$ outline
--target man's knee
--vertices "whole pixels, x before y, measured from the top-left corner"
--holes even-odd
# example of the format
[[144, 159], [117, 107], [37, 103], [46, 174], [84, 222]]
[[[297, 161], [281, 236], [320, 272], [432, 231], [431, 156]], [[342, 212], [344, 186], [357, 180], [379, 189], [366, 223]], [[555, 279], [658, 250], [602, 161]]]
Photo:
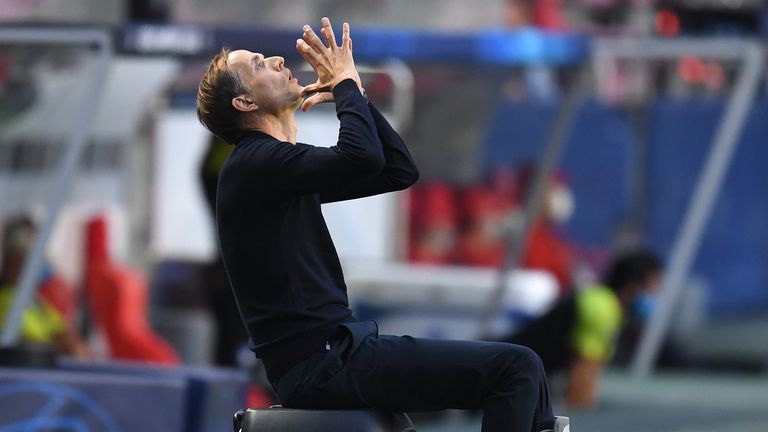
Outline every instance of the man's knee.
[[505, 362], [508, 367], [511, 368], [511, 372], [516, 375], [523, 374], [530, 374], [537, 375], [543, 372], [543, 365], [541, 360], [537, 353], [528, 347], [512, 344], [507, 344], [505, 351]]

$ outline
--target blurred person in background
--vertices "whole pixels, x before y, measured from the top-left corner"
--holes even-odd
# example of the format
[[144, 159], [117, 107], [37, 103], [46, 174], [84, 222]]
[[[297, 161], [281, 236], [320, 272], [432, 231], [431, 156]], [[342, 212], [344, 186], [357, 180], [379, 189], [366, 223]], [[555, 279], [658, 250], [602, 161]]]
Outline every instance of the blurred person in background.
[[[53, 344], [60, 353], [88, 360], [91, 356], [87, 345], [70, 325], [60, 309], [56, 308], [52, 299], [56, 298], [61, 288], [62, 280], [52, 272], [50, 266], [46, 266], [42, 276], [38, 279], [37, 294], [24, 312], [21, 325], [21, 342], [28, 344]], [[8, 219], [3, 228], [2, 251], [2, 264], [0, 268], [0, 328], [4, 326], [15, 296], [15, 289], [21, 275], [25, 261], [34, 241], [37, 227], [31, 218], [24, 216]]]
[[[207, 264], [203, 270], [204, 289], [210, 309], [216, 323], [216, 333], [214, 361], [218, 366], [237, 366], [237, 352], [247, 345], [247, 335], [240, 320], [237, 306], [227, 279], [225, 270], [221, 255], [217, 253], [216, 260]], [[208, 146], [199, 168], [199, 177], [206, 201], [212, 220], [215, 220], [216, 191], [220, 169], [232, 150], [230, 145], [217, 136], [211, 136]]]
[[599, 379], [602, 371], [615, 352], [618, 338], [623, 326], [634, 326], [645, 321], [651, 314], [655, 304], [655, 295], [658, 289], [662, 271], [662, 262], [652, 253], [645, 250], [638, 250], [617, 255], [609, 266], [602, 284], [589, 285], [579, 289], [557, 302], [548, 312], [526, 325], [519, 331], [503, 339], [508, 342], [530, 347], [540, 356], [548, 373], [563, 371], [569, 376], [566, 397], [567, 404], [573, 408], [588, 408], [596, 405]]
[[[550, 273], [557, 279], [561, 294], [565, 294], [572, 290], [575, 284], [577, 273], [584, 270], [588, 267], [579, 257], [573, 244], [562, 232], [561, 228], [571, 217], [575, 209], [575, 199], [566, 179], [565, 173], [561, 170], [557, 170], [546, 185], [540, 211], [531, 223], [526, 245], [524, 249], [520, 264], [521, 268], [546, 271]], [[518, 189], [517, 211], [524, 211], [536, 172], [536, 165], [528, 164], [519, 170], [517, 183]]]
[[[214, 362], [218, 366], [245, 368], [249, 370], [250, 380], [247, 396], [248, 406], [252, 408], [265, 408], [277, 403], [276, 397], [264, 373], [263, 365], [248, 355], [248, 336], [242, 323], [235, 299], [229, 284], [221, 254], [217, 252], [215, 260], [206, 264], [202, 270], [203, 289], [207, 300], [206, 304], [215, 320]], [[199, 181], [213, 222], [216, 217], [216, 196], [219, 174], [222, 166], [232, 151], [232, 146], [217, 136], [211, 135], [208, 146], [199, 166]]]
[[[305, 408], [375, 408], [392, 411], [429, 411], [451, 408], [484, 408], [483, 431], [568, 431], [567, 421], [553, 417], [545, 375], [539, 358], [530, 349], [510, 344], [489, 342], [443, 341], [379, 335], [374, 321], [357, 321], [350, 310], [341, 266], [320, 209], [321, 203], [353, 199], [407, 188], [418, 179], [418, 171], [402, 139], [367, 98], [354, 63], [348, 24], [344, 25], [341, 47], [337, 44], [328, 18], [323, 19], [322, 32], [327, 48], [310, 27], [305, 25], [302, 39], [297, 40], [297, 50], [317, 73], [318, 82], [302, 88], [282, 59], [242, 50], [224, 50], [213, 58], [198, 91], [198, 116], [205, 127], [236, 146], [220, 172], [217, 197], [217, 221], [220, 247], [229, 278], [255, 354], [264, 362], [269, 378], [284, 407]], [[340, 123], [337, 145], [328, 149], [296, 142], [295, 110], [300, 107], [305, 111], [322, 102], [334, 102]]]
[[[468, 188], [461, 193], [462, 229], [453, 256], [454, 263], [492, 267], [500, 267], [508, 246], [509, 226], [510, 220], [521, 215], [525, 211], [529, 190], [536, 172], [535, 164], [526, 164], [517, 171], [501, 169], [494, 173], [491, 185]], [[526, 245], [521, 256], [520, 267], [524, 269], [545, 271], [556, 277], [561, 294], [568, 293], [581, 277], [588, 278], [591, 273], [590, 267], [579, 255], [577, 249], [561, 231], [561, 226], [569, 220], [575, 209], [574, 198], [562, 171], [558, 171], [551, 179], [545, 190], [541, 210], [531, 223]]]

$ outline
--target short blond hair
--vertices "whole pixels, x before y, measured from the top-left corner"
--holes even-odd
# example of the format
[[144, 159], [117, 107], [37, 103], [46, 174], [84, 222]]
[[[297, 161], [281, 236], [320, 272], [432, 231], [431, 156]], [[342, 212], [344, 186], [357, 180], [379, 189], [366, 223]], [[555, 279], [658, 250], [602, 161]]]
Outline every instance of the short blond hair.
[[236, 144], [243, 136], [245, 129], [242, 125], [241, 115], [232, 105], [232, 99], [247, 92], [247, 88], [242, 82], [238, 73], [229, 66], [228, 61], [229, 49], [225, 47], [218, 54], [214, 56], [201, 80], [198, 90], [196, 108], [198, 119], [210, 131], [230, 144]]

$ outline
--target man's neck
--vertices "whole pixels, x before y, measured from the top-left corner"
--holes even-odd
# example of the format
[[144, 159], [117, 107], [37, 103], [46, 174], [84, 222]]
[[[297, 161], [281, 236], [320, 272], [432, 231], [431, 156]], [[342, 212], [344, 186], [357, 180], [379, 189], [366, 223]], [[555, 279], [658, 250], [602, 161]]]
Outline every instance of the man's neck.
[[269, 135], [281, 141], [288, 142], [295, 144], [297, 131], [294, 110], [277, 115], [267, 115], [256, 118], [252, 121], [248, 128], [260, 131]]

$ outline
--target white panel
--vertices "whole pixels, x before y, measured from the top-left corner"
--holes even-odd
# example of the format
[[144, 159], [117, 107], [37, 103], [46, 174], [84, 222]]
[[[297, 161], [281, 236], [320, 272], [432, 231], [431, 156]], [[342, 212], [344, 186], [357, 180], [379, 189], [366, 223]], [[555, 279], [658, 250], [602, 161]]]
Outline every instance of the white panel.
[[193, 110], [184, 111], [169, 111], [158, 118], [155, 138], [153, 198], [151, 232], [151, 248], [157, 259], [183, 259], [205, 261], [212, 259], [216, 254], [213, 223], [206, 207], [198, 173], [198, 168], [205, 151], [210, 134], [199, 123]]
[[[152, 211], [152, 249], [158, 258], [182, 258], [196, 260], [205, 260], [214, 255], [216, 249], [215, 236], [199, 183], [197, 169], [206, 147], [209, 134], [198, 122], [193, 111], [172, 111], [159, 118], [155, 142], [155, 154], [154, 205]], [[323, 210], [329, 229], [341, 258], [362, 258], [376, 260], [393, 259], [395, 247], [395, 225], [399, 202], [398, 194], [386, 194], [374, 197], [325, 205]], [[330, 146], [336, 144], [339, 124], [333, 111], [320, 110], [316, 113], [298, 113], [298, 141], [316, 145]]]
[[[400, 198], [395, 192], [371, 197], [323, 205], [323, 213], [341, 260], [354, 259], [362, 259], [382, 261], [395, 259], [396, 222]], [[323, 109], [316, 112], [301, 113], [297, 114], [298, 132], [298, 141], [313, 145], [324, 146], [335, 145], [338, 135], [339, 123], [333, 110]]]

